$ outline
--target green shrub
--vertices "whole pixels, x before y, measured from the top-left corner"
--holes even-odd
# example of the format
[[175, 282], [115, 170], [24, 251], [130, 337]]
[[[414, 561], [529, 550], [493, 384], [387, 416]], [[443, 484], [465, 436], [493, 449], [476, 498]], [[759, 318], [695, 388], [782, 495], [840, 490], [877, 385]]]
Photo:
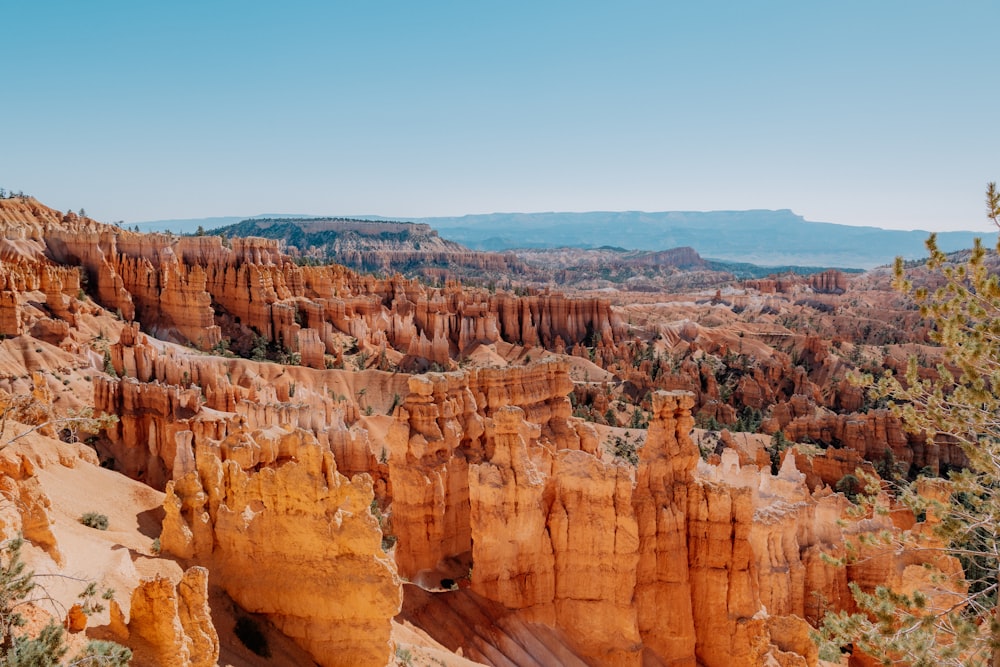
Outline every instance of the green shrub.
[[109, 525], [108, 516], [94, 512], [87, 512], [80, 518], [80, 522], [84, 525], [99, 530], [107, 530]]
[[[27, 620], [19, 611], [28, 600], [37, 599], [36, 589], [40, 589], [42, 597], [48, 593], [37, 583], [33, 572], [27, 570], [21, 555], [23, 540], [20, 536], [0, 543], [0, 665], [7, 667], [55, 667], [66, 664], [91, 667], [126, 667], [133, 655], [128, 648], [108, 641], [92, 640], [83, 647], [82, 651], [68, 662], [62, 660], [69, 650], [65, 632], [62, 626], [51, 621], [39, 631], [15, 634], [15, 629], [25, 627]], [[79, 597], [83, 613], [89, 615], [103, 610], [103, 605], [95, 599], [98, 593], [95, 583], [90, 583]], [[107, 601], [113, 597], [113, 592], [109, 589], [99, 596]]]
[[412, 664], [413, 657], [410, 649], [397, 646], [396, 653], [397, 665], [404, 667], [410, 667]]
[[625, 461], [634, 466], [638, 465], [637, 443], [630, 440], [626, 435], [625, 439], [620, 436], [615, 436], [612, 440], [613, 455], [617, 458]]
[[840, 493], [844, 494], [852, 503], [856, 501], [862, 486], [858, 478], [852, 474], [845, 474], [835, 485], [835, 490]]

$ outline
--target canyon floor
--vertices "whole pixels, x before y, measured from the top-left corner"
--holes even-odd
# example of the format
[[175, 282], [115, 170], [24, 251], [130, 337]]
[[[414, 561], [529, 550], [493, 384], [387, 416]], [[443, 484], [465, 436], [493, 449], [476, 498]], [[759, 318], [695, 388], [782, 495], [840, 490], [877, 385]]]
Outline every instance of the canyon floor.
[[[928, 376], [941, 356], [915, 306], [893, 289], [888, 268], [850, 275], [838, 271], [738, 280], [685, 251], [629, 260], [629, 282], [579, 282], [609, 254], [590, 260], [462, 253], [465, 270], [505, 271], [524, 262], [532, 281], [457, 281], [443, 261], [421, 280], [383, 272], [381, 277], [304, 259], [274, 239], [136, 233], [52, 209], [30, 198], [0, 199], [0, 492], [0, 537], [25, 536], [25, 558], [49, 595], [33, 603], [26, 632], [36, 631], [50, 617], [67, 621], [76, 648], [89, 638], [112, 639], [133, 649], [136, 665], [570, 665], [673, 666], [869, 664], [846, 648], [821, 655], [809, 633], [827, 611], [855, 608], [848, 584], [926, 590], [937, 572], [962, 585], [958, 561], [872, 547], [844, 567], [845, 543], [884, 531], [930, 541], [928, 528], [906, 511], [860, 518], [850, 511], [862, 471], [891, 482], [963, 467], [960, 448], [907, 433], [881, 402], [870, 400], [856, 378], [902, 368], [915, 356]], [[104, 610], [84, 618], [72, 609], [86, 581], [114, 591]], [[86, 512], [107, 517], [104, 531], [80, 522]], [[556, 260], [564, 288], [543, 282]], [[937, 589], [931, 603], [947, 605], [954, 591]], [[914, 265], [914, 281], [932, 280]]]

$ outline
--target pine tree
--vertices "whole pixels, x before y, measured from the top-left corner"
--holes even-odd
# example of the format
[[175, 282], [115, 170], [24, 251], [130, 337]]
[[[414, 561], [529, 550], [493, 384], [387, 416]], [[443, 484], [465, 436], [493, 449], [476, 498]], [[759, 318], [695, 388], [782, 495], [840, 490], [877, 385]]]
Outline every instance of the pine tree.
[[[877, 398], [888, 398], [891, 409], [911, 432], [925, 433], [929, 440], [957, 444], [968, 459], [967, 467], [951, 473], [947, 482], [951, 497], [944, 503], [919, 496], [913, 484], [902, 489], [898, 498], [916, 513], [933, 513], [939, 520], [934, 531], [942, 546], [931, 549], [927, 556], [944, 555], [960, 559], [968, 586], [948, 608], [935, 608], [928, 597], [918, 592], [907, 595], [882, 586], [869, 593], [853, 587], [860, 614], [828, 614], [820, 631], [827, 648], [851, 645], [887, 665], [897, 662], [922, 667], [951, 665], [1000, 667], [1000, 608], [997, 604], [998, 574], [1000, 567], [1000, 280], [990, 264], [996, 257], [977, 240], [966, 263], [955, 266], [938, 247], [933, 234], [926, 244], [931, 254], [926, 266], [942, 285], [933, 291], [912, 285], [905, 272], [902, 260], [897, 258], [895, 287], [913, 297], [923, 315], [933, 323], [932, 340], [943, 348], [944, 362], [937, 367], [937, 378], [922, 377], [916, 358], [911, 358], [903, 381], [888, 374], [874, 381], [869, 391]], [[994, 182], [987, 187], [987, 215], [1000, 230], [1000, 195]], [[903, 544], [885, 544], [889, 548], [907, 547]]]
[[5, 655], [13, 646], [15, 629], [25, 626], [25, 619], [18, 609], [34, 590], [33, 573], [26, 571], [26, 564], [22, 561], [20, 556], [23, 540], [18, 537], [7, 542], [3, 550], [0, 566], [0, 654]]
[[[16, 632], [27, 623], [21, 611], [36, 600], [36, 593], [40, 588], [35, 580], [34, 573], [28, 570], [21, 556], [23, 539], [19, 536], [0, 544], [0, 664], [9, 667], [58, 667], [68, 650], [63, 627], [51, 621], [35, 636]], [[91, 641], [67, 664], [82, 667], [124, 667], [131, 659], [132, 655], [130, 650], [113, 642], [101, 641]], [[90, 584], [81, 595], [84, 611], [99, 611], [102, 607], [94, 600], [97, 592], [96, 585]], [[108, 599], [110, 591], [103, 596]]]

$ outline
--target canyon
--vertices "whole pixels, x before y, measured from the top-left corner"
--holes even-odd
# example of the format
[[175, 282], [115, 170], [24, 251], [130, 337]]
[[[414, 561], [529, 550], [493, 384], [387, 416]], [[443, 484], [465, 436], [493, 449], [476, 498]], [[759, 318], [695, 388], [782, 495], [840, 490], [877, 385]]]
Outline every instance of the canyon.
[[[341, 265], [298, 261], [277, 239], [135, 233], [21, 198], [0, 199], [0, 456], [3, 538], [23, 533], [35, 571], [80, 573], [116, 591], [107, 610], [75, 622], [74, 633], [122, 642], [148, 665], [420, 665], [807, 666], [826, 664], [809, 634], [828, 610], [855, 609], [848, 585], [920, 587], [937, 573], [961, 581], [958, 561], [876, 549], [843, 567], [847, 545], [883, 533], [927, 540], [926, 519], [908, 514], [859, 516], [846, 492], [858, 469], [891, 480], [961, 468], [966, 462], [958, 446], [912, 434], [851, 377], [904, 368], [912, 355], [929, 375], [940, 355], [915, 307], [892, 289], [886, 268], [855, 275], [835, 271], [745, 280], [710, 271], [694, 251], [669, 255], [675, 290], [555, 289], [568, 275], [598, 266], [572, 258], [549, 285], [510, 290], [464, 284], [450, 274], [368, 276]], [[523, 260], [475, 253], [462, 266], [501, 275]], [[86, 510], [110, 516], [107, 533], [79, 525]], [[406, 258], [394, 247], [379, 259], [384, 275]], [[71, 608], [72, 590], [52, 591]], [[864, 657], [845, 655], [841, 664], [864, 664]], [[265, 649], [238, 630], [250, 626]]]

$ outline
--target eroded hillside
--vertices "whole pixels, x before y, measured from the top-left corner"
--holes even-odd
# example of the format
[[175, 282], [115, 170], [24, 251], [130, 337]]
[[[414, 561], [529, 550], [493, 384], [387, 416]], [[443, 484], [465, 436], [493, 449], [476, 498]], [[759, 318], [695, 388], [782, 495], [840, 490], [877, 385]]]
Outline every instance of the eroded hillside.
[[[898, 367], [913, 352], [934, 361], [915, 311], [872, 274], [853, 279], [838, 273], [740, 283], [698, 294], [656, 294], [615, 304], [616, 294], [511, 293], [362, 275], [338, 265], [301, 266], [270, 240], [135, 233], [48, 208], [31, 199], [0, 199], [0, 381], [6, 416], [0, 442], [4, 497], [3, 536], [24, 533], [35, 570], [81, 574], [117, 591], [107, 611], [75, 624], [79, 635], [113, 638], [132, 647], [145, 664], [498, 665], [817, 665], [809, 629], [828, 609], [853, 608], [847, 584], [923, 586], [934, 569], [956, 577], [957, 561], [874, 551], [850, 567], [836, 567], [846, 537], [882, 531], [926, 533], [912, 515], [854, 518], [842, 481], [868, 460], [885, 476], [962, 465], [957, 450], [917, 440], [847, 378], [852, 371]], [[73, 591], [56, 592], [63, 606], [36, 605], [37, 616], [67, 615]], [[110, 516], [106, 533], [78, 524], [85, 510]], [[114, 423], [75, 422], [87, 410], [116, 417]], [[252, 623], [265, 649], [237, 630]]]

